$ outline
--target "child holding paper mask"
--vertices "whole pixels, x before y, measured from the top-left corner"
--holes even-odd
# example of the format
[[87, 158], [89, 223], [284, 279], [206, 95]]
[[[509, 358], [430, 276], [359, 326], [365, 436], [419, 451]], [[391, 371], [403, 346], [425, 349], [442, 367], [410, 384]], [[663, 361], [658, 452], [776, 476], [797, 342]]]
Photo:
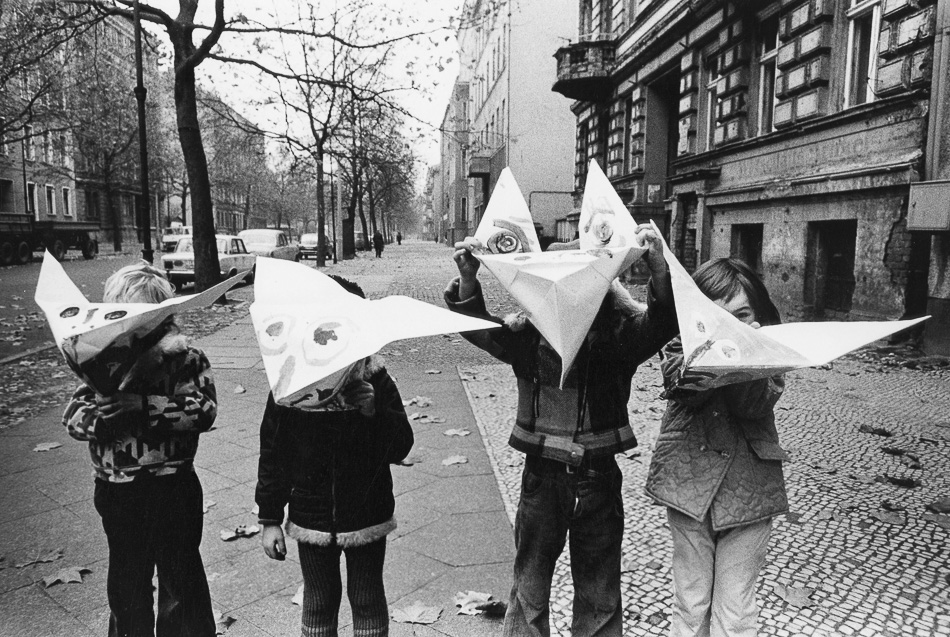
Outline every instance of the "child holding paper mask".
[[[94, 505], [100, 515], [109, 546], [107, 593], [111, 613], [109, 635], [189, 635], [213, 637], [216, 631], [209, 590], [199, 550], [203, 525], [203, 493], [193, 465], [200, 433], [209, 430], [217, 416], [216, 393], [206, 355], [190, 345], [170, 318], [153, 337], [157, 343], [140, 357], [121, 383], [121, 391], [111, 396], [101, 396], [84, 384], [76, 391], [67, 406], [62, 420], [73, 438], [88, 442], [95, 473]], [[104, 303], [161, 303], [175, 295], [163, 272], [144, 262], [120, 269], [105, 282]], [[157, 626], [153, 606], [152, 577], [158, 569], [158, 607]]]
[[[772, 409], [785, 389], [782, 375], [703, 391], [673, 386], [683, 365], [682, 347], [678, 338], [667, 346], [662, 369], [669, 399], [647, 479], [646, 493], [659, 503], [666, 505], [673, 542], [672, 572], [674, 587], [674, 606], [671, 621], [671, 636], [753, 637], [756, 633], [757, 609], [754, 585], [766, 558], [772, 518], [787, 511], [787, 500], [781, 462], [789, 458], [779, 445]], [[742, 261], [718, 258], [701, 266], [692, 277], [704, 294], [740, 320], [754, 327], [780, 323], [780, 317], [759, 277]]]
[[645, 256], [652, 274], [648, 307], [639, 307], [618, 283], [608, 293], [560, 390], [561, 358], [526, 317], [503, 321], [488, 314], [476, 275], [480, 264], [470, 251], [480, 246], [473, 238], [457, 244], [454, 259], [461, 275], [450, 283], [444, 298], [452, 310], [498, 322], [500, 329], [463, 334], [466, 339], [514, 368], [518, 389], [518, 409], [509, 445], [526, 454], [519, 505], [515, 523], [516, 554], [512, 588], [503, 631], [505, 637], [549, 636], [549, 601], [553, 571], [569, 532], [574, 590], [572, 636], [618, 636], [622, 635], [621, 546], [624, 526], [620, 471], [613, 456], [637, 445], [626, 414], [632, 377], [638, 365], [656, 354], [678, 331], [670, 277], [663, 254], [662, 241], [647, 224], [636, 229], [636, 242], [650, 246]]
[[[290, 504], [286, 527], [288, 535], [297, 540], [304, 581], [302, 635], [336, 636], [342, 591], [339, 557], [345, 553], [348, 595], [353, 614], [353, 633], [364, 637], [388, 635], [389, 613], [383, 582], [386, 536], [395, 529], [393, 484], [389, 464], [403, 461], [413, 445], [413, 434], [396, 385], [377, 357], [370, 357], [350, 367], [349, 378], [341, 383], [339, 393], [310, 408], [292, 408], [279, 405], [269, 395], [261, 426], [261, 448], [256, 496], [262, 533], [261, 542], [267, 557], [282, 561], [287, 553], [282, 526], [285, 506]], [[359, 285], [336, 276], [332, 277], [350, 292], [364, 297]]]

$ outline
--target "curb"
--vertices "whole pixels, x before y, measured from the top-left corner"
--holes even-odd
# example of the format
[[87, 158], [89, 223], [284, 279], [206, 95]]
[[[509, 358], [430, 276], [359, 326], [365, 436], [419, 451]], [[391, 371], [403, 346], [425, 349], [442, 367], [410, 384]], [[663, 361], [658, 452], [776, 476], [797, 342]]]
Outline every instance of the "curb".
[[55, 343], [47, 342], [46, 344], [0, 359], [0, 365], [4, 365], [15, 362], [27, 357], [56, 347]]

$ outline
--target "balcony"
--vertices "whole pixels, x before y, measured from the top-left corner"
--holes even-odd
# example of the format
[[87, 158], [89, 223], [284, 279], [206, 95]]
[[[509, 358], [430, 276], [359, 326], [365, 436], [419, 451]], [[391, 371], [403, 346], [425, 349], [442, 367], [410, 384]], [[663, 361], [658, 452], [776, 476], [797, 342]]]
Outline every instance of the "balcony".
[[470, 161], [469, 168], [468, 177], [473, 178], [487, 178], [490, 174], [491, 156], [488, 154], [483, 155], [477, 154], [473, 154]]
[[468, 178], [489, 178], [492, 172], [492, 161], [505, 144], [505, 137], [501, 134], [484, 131], [471, 134], [470, 157], [468, 172]]
[[561, 48], [554, 54], [557, 61], [557, 80], [551, 89], [568, 98], [581, 101], [600, 101], [606, 98], [611, 90], [610, 74], [615, 60], [616, 42], [612, 39], [601, 37], [583, 36], [588, 39]]

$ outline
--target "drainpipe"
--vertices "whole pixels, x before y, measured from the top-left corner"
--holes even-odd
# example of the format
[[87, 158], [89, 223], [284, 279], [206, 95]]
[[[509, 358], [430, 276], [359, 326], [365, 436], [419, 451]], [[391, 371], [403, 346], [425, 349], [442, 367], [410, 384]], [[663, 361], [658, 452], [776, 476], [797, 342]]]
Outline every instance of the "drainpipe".
[[945, 126], [950, 113], [946, 102], [950, 97], [950, 0], [938, 0], [935, 35], [933, 50], [933, 63], [927, 141], [925, 156], [923, 180], [929, 180], [950, 178], [950, 156], [950, 149], [946, 146], [950, 140], [950, 127]]

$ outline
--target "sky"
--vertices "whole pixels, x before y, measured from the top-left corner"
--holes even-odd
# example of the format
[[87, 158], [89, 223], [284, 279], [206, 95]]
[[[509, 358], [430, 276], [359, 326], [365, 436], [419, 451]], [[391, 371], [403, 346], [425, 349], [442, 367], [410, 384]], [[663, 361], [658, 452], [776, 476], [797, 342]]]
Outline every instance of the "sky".
[[[371, 0], [382, 3], [397, 16], [412, 16], [416, 23], [434, 31], [430, 38], [419, 38], [411, 43], [398, 45], [394, 50], [390, 74], [395, 79], [400, 79], [401, 69], [411, 63], [419, 90], [406, 90], [395, 93], [395, 99], [422, 122], [423, 138], [412, 142], [420, 163], [416, 171], [424, 176], [427, 165], [439, 162], [439, 128], [449, 99], [452, 84], [458, 73], [458, 47], [454, 30], [447, 28], [449, 17], [459, 15], [463, 0]], [[260, 101], [261, 88], [250, 69], [232, 67], [224, 69], [216, 62], [208, 61], [199, 66], [199, 82], [210, 82], [229, 103], [251, 121], [262, 125], [255, 101]], [[242, 12], [249, 17], [261, 16], [266, 12], [284, 16], [292, 0], [225, 0], [225, 15], [230, 18]], [[142, 0], [144, 4], [155, 6], [174, 16], [178, 10], [178, 0]], [[213, 0], [199, 0], [199, 21], [210, 24], [213, 19]], [[331, 4], [333, 0], [315, 2], [321, 10]], [[397, 32], [399, 27], [394, 24], [385, 33]], [[167, 36], [162, 32], [160, 39], [167, 43]], [[347, 0], [336, 0], [345, 6]]]

